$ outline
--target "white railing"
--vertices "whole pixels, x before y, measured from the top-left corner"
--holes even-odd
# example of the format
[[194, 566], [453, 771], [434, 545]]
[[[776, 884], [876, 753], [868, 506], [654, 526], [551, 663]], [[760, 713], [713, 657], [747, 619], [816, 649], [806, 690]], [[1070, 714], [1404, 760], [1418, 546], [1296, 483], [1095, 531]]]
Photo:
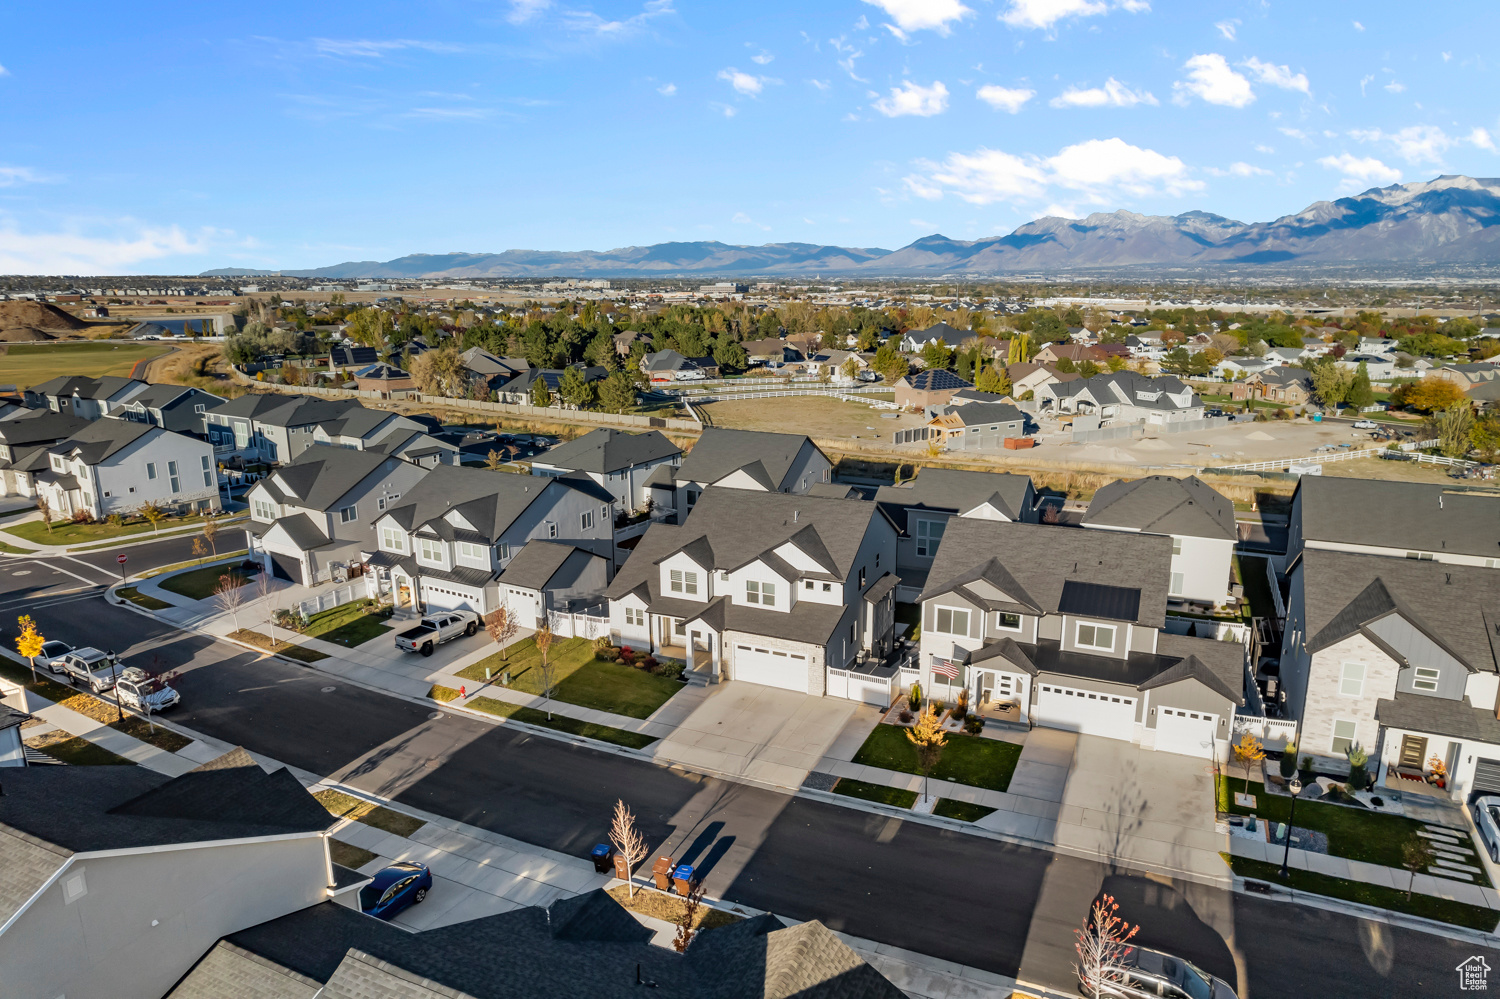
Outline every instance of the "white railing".
[[1234, 717], [1231, 742], [1237, 741], [1239, 736], [1247, 732], [1256, 737], [1265, 749], [1276, 751], [1283, 750], [1287, 744], [1295, 739], [1297, 724], [1294, 720], [1271, 718], [1237, 713]]
[[[1283, 470], [1292, 465], [1323, 464], [1367, 457], [1377, 457], [1391, 450], [1387, 447], [1380, 447], [1334, 452], [1316, 453], [1302, 456], [1241, 464], [1206, 466], [1221, 470], [1263, 471]], [[1430, 460], [1435, 456], [1412, 456], [1410, 452], [1438, 445], [1437, 439], [1404, 443], [1398, 446], [1403, 457]]]
[[1441, 455], [1431, 455], [1423, 453], [1412, 453], [1405, 455], [1403, 460], [1413, 460], [1419, 463], [1430, 463], [1447, 466], [1452, 466], [1468, 468], [1476, 467], [1482, 463], [1466, 459], [1449, 457]]
[[887, 393], [892, 390], [887, 387], [874, 386], [868, 387], [813, 389], [794, 389], [713, 394], [707, 393], [692, 396], [690, 403], [703, 404], [713, 402], [797, 396], [830, 396], [868, 403], [877, 404], [881, 401], [857, 398], [862, 395], [872, 393]]
[[607, 614], [589, 613], [599, 608], [591, 608], [582, 612], [548, 611], [548, 623], [553, 633], [559, 637], [578, 637], [591, 640], [609, 634], [609, 619]]

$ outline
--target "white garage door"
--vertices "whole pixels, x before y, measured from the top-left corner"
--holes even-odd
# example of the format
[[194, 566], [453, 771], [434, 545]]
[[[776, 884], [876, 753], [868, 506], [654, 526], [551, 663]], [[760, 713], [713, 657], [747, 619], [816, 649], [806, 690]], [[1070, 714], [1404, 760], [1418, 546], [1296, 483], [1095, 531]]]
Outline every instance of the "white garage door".
[[1049, 684], [1038, 684], [1039, 696], [1037, 704], [1037, 723], [1045, 726], [1087, 734], [1127, 740], [1131, 739], [1134, 731], [1136, 699]]
[[1213, 754], [1213, 741], [1217, 731], [1218, 715], [1202, 712], [1164, 707], [1159, 707], [1157, 711], [1157, 732], [1155, 744], [1155, 750], [1206, 758], [1211, 758]]
[[428, 612], [443, 610], [466, 609], [479, 612], [479, 597], [471, 592], [462, 592], [452, 588], [438, 584], [424, 583], [423, 592]]
[[732, 672], [732, 679], [771, 686], [806, 693], [808, 686], [808, 661], [805, 655], [798, 655], [783, 651], [736, 644]]

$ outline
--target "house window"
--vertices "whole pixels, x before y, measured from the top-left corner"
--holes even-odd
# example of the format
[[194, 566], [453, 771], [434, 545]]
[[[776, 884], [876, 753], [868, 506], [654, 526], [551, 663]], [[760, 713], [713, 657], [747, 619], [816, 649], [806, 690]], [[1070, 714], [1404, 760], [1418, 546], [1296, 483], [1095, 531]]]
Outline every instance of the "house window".
[[202, 455], [201, 460], [204, 484], [205, 488], [213, 486], [213, 478], [210, 466], [210, 458], [206, 455]]
[[1021, 630], [1021, 616], [1017, 614], [1002, 612], [996, 613], [996, 625], [997, 629], [1004, 630], [1017, 631]]
[[1414, 677], [1412, 685], [1414, 690], [1422, 691], [1435, 692], [1438, 688], [1440, 672], [1437, 668], [1417, 667], [1414, 671]]
[[1077, 630], [1076, 645], [1081, 648], [1087, 648], [1105, 651], [1113, 651], [1116, 627], [1100, 625], [1079, 623]]
[[488, 562], [486, 549], [482, 545], [464, 542], [458, 542], [457, 547], [459, 557], [473, 561]]
[[822, 585], [822, 591], [826, 593], [832, 591], [832, 584], [828, 582], [824, 582]]
[[1405, 558], [1415, 560], [1433, 560], [1434, 556], [1432, 553], [1424, 552], [1409, 551], [1405, 553]]
[[1355, 743], [1357, 732], [1357, 722], [1350, 720], [1334, 720], [1333, 735], [1331, 742], [1331, 750], [1336, 755], [1344, 755]]
[[351, 505], [338, 510], [340, 523], [348, 523], [356, 520], [357, 516], [357, 505]]
[[935, 555], [946, 527], [946, 521], [928, 520], [917, 521], [916, 536], [916, 554], [920, 557], [931, 557]]
[[[157, 468], [155, 462], [146, 462], [146, 469], [148, 480], [155, 480], [157, 477]], [[61, 459], [54, 459], [54, 468], [62, 469]]]
[[249, 444], [250, 432], [249, 423], [236, 422], [232, 424], [235, 447], [238, 449], [246, 448]]
[[558, 530], [556, 522], [546, 522], [547, 537], [550, 539], [555, 539], [558, 535]]
[[1174, 595], [1182, 595], [1184, 587], [1184, 574], [1180, 572], [1172, 572], [1170, 575], [1170, 583], [1169, 594]]
[[501, 543], [499, 546], [499, 556], [502, 562], [510, 560], [511, 555], [511, 546], [507, 543]]
[[866, 570], [862, 566], [859, 571], [858, 580], [858, 586], [861, 590], [865, 587], [866, 579]]
[[274, 505], [270, 503], [256, 498], [252, 503], [253, 507], [253, 515], [256, 520], [271, 521], [276, 519], [276, 510]]
[[178, 465], [176, 461], [170, 461], [167, 463], [170, 482], [171, 492], [176, 493], [180, 491], [180, 482], [179, 478]]
[[445, 560], [443, 547], [441, 540], [426, 538], [418, 538], [419, 548], [422, 559], [432, 562], [441, 563]]
[[751, 580], [746, 582], [746, 601], [753, 604], [757, 603], [768, 606], [775, 606], [775, 584], [767, 582], [763, 583]]
[[876, 552], [874, 559], [874, 563], [875, 567], [880, 567], [880, 562], [881, 556], [879, 552]]
[[678, 570], [670, 570], [670, 591], [696, 595], [697, 591], [697, 572]]
[[969, 611], [965, 610], [946, 608], [937, 608], [935, 616], [935, 630], [941, 633], [961, 635], [967, 635], [969, 630]]
[[1365, 664], [1347, 662], [1342, 664], [1341, 672], [1340, 695], [1350, 697], [1362, 697], [1365, 675]]
[[381, 530], [381, 544], [384, 549], [397, 552], [404, 552], [404, 533], [398, 529], [386, 527]]
[[814, 590], [815, 586], [814, 581], [810, 580], [806, 580], [804, 584], [805, 590], [810, 591]]
[[630, 607], [626, 607], [624, 612], [625, 618], [626, 626], [645, 627], [645, 613], [644, 609]]
[[195, 414], [203, 414], [206, 410], [206, 404], [195, 404], [194, 409]]
[[1172, 553], [1174, 556], [1182, 554], [1182, 539], [1177, 537], [1173, 537], [1172, 542]]
[[695, 506], [699, 493], [694, 490], [688, 490], [686, 494], [686, 502], [688, 507], [691, 508]]
[[580, 516], [580, 527], [582, 531], [588, 531], [592, 529], [594, 521], [594, 515], [592, 511], [583, 511]]

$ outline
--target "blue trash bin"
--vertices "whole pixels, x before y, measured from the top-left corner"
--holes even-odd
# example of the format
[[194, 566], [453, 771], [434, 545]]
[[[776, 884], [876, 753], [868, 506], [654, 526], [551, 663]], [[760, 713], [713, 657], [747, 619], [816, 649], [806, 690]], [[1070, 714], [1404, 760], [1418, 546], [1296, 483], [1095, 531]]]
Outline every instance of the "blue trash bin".
[[597, 873], [609, 873], [612, 869], [612, 855], [614, 851], [612, 845], [606, 843], [597, 845], [591, 849], [591, 856]]
[[675, 868], [672, 875], [675, 889], [680, 895], [687, 895], [691, 890], [695, 882], [695, 874], [693, 865], [683, 864]]

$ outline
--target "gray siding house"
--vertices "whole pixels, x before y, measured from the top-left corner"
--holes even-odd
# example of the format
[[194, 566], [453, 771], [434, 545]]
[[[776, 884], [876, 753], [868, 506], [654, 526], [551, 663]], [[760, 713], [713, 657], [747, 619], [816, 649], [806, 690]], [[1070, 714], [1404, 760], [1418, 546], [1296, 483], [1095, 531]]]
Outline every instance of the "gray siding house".
[[603, 427], [552, 449], [532, 460], [533, 475], [558, 476], [574, 472], [584, 475], [613, 494], [620, 512], [631, 512], [644, 508], [651, 497], [647, 481], [657, 468], [675, 469], [681, 462], [682, 450], [657, 431], [635, 434]]
[[112, 417], [145, 423], [202, 438], [206, 436], [205, 413], [222, 405], [228, 400], [196, 388], [165, 384], [154, 384], [129, 398], [123, 406], [113, 409], [108, 415]]
[[659, 468], [648, 482], [656, 509], [674, 508], [678, 525], [684, 523], [703, 491], [710, 486], [756, 491], [806, 494], [814, 484], [830, 482], [832, 463], [806, 435], [784, 434], [714, 428], [706, 428], [692, 449], [672, 473]]

